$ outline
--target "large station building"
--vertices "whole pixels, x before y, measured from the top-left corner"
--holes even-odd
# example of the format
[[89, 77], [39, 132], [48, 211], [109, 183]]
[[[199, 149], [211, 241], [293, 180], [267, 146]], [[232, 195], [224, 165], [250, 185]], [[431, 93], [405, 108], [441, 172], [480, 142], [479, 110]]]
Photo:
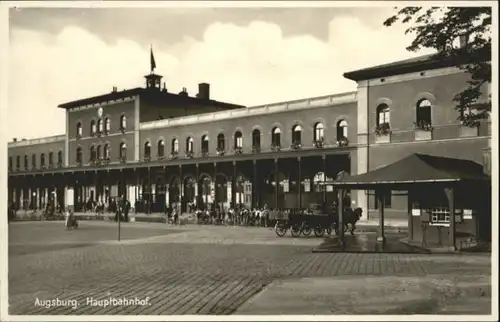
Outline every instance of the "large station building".
[[[115, 88], [108, 93], [58, 105], [66, 112], [66, 132], [60, 135], [29, 140], [15, 139], [8, 144], [9, 171], [8, 198], [19, 209], [42, 208], [53, 191], [62, 206], [70, 197], [77, 211], [81, 210], [84, 202], [90, 199], [106, 201], [119, 196], [127, 196], [136, 212], [163, 212], [168, 204], [179, 204], [185, 212], [190, 202], [209, 204], [215, 202], [228, 207], [232, 204], [242, 203], [249, 207], [259, 207], [266, 204], [271, 208], [305, 208], [331, 201], [335, 198], [334, 188], [324, 183], [335, 179], [340, 170], [355, 175], [376, 169], [415, 153], [471, 160], [483, 165], [486, 172], [490, 171], [491, 155], [491, 126], [488, 120], [475, 127], [467, 127], [460, 123], [453, 99], [454, 95], [465, 87], [469, 76], [455, 65], [425, 56], [346, 73], [345, 77], [357, 83], [357, 91], [249, 107], [219, 102], [211, 98], [209, 84], [199, 84], [199, 93], [192, 97], [184, 90], [179, 93], [169, 93], [162, 82], [162, 77], [153, 73], [145, 76], [145, 87], [119, 91]], [[407, 194], [402, 191], [392, 191], [385, 194], [385, 218], [405, 218], [407, 214]], [[352, 202], [371, 218], [377, 216], [378, 200], [372, 191], [353, 191]], [[484, 96], [480, 103], [488, 101], [490, 88], [483, 89]]]

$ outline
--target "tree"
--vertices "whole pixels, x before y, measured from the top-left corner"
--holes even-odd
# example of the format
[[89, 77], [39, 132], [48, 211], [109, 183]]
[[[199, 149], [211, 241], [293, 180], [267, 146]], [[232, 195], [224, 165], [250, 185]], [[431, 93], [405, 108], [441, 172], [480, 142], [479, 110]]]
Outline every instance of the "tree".
[[[455, 95], [453, 100], [456, 104], [456, 108], [459, 113], [458, 119], [465, 125], [473, 127], [478, 126], [481, 120], [488, 119], [491, 109], [491, 96], [485, 102], [481, 102], [482, 94], [481, 90], [491, 81], [491, 19], [492, 7], [433, 7], [425, 9], [421, 7], [406, 7], [399, 10], [396, 14], [385, 21], [384, 25], [389, 27], [399, 20], [404, 24], [410, 23], [413, 25], [407, 29], [405, 33], [415, 34], [415, 38], [406, 49], [414, 52], [424, 48], [436, 49], [437, 53], [431, 59], [455, 62], [458, 67], [470, 74], [470, 78], [467, 82], [467, 87]], [[458, 37], [466, 45], [462, 47], [454, 45]]]

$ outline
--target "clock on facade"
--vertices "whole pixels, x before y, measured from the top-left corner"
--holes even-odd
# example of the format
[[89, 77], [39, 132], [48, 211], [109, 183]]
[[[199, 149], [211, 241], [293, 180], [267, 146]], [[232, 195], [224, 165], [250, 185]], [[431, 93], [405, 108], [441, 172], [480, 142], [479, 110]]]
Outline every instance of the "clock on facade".
[[103, 109], [104, 108], [100, 107], [98, 109], [98, 116], [101, 117], [103, 113]]

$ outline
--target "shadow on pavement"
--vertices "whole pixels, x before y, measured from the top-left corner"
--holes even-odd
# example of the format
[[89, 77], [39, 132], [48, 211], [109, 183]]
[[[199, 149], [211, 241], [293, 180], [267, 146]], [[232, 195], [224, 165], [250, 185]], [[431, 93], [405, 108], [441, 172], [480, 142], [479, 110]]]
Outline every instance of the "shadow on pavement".
[[373, 234], [347, 235], [344, 236], [344, 243], [341, 243], [340, 238], [336, 236], [328, 238], [320, 245], [312, 250], [316, 253], [324, 252], [328, 253], [335, 252], [358, 253], [406, 253], [425, 254], [432, 253], [428, 250], [401, 242], [401, 239], [407, 235], [405, 234], [392, 233], [394, 234], [387, 234], [386, 239], [384, 243], [377, 242], [377, 236]]

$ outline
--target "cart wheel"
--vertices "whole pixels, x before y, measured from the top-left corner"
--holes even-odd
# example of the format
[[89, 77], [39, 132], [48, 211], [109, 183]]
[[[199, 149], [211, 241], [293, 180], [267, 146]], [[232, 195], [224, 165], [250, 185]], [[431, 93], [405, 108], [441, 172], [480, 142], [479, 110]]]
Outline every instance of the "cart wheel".
[[292, 227], [291, 230], [291, 235], [294, 237], [299, 237], [301, 232], [300, 228], [296, 227]]
[[344, 232], [347, 232], [348, 230], [348, 225], [345, 225], [344, 228]]
[[326, 231], [326, 232], [329, 236], [330, 234], [331, 236], [332, 230], [331, 228], [327, 228]]
[[313, 230], [311, 228], [307, 227], [308, 228], [304, 228], [302, 232], [304, 235], [304, 236], [308, 236], [311, 235], [311, 234]]
[[276, 226], [275, 229], [275, 233], [276, 231], [277, 236], [281, 237], [285, 236], [285, 235], [287, 231], [287, 229], [280, 226]]
[[325, 229], [323, 228], [315, 228], [314, 231], [316, 237], [323, 237], [325, 232]]

